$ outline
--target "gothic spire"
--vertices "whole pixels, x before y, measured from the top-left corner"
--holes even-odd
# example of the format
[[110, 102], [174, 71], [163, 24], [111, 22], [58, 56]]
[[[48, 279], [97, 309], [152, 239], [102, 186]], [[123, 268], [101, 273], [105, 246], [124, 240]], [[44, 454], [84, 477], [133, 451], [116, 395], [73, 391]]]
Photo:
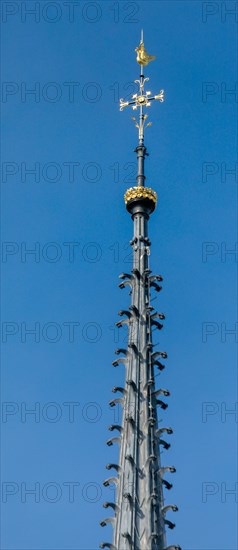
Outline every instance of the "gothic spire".
[[162, 361], [167, 359], [167, 352], [160, 350], [154, 350], [153, 331], [162, 329], [165, 317], [163, 313], [155, 311], [151, 304], [151, 294], [161, 292], [162, 275], [152, 275], [149, 265], [150, 248], [151, 244], [148, 234], [148, 223], [150, 215], [156, 207], [157, 193], [149, 187], [145, 187], [144, 163], [146, 152], [144, 141], [145, 128], [149, 125], [144, 110], [148, 108], [153, 100], [164, 101], [163, 89], [158, 95], [152, 96], [150, 91], [145, 91], [145, 84], [149, 79], [144, 77], [144, 67], [156, 58], [146, 53], [142, 31], [140, 45], [136, 48], [137, 61], [140, 66], [140, 79], [135, 81], [138, 85], [138, 93], [129, 101], [120, 100], [120, 111], [130, 105], [134, 111], [139, 110], [138, 120], [133, 117], [139, 134], [138, 144], [136, 150], [138, 162], [137, 185], [127, 190], [124, 196], [126, 207], [133, 220], [133, 238], [130, 242], [133, 253], [133, 265], [131, 273], [123, 273], [119, 276], [121, 280], [119, 285], [121, 289], [129, 287], [131, 299], [131, 303], [128, 309], [119, 311], [120, 320], [115, 324], [120, 328], [126, 326], [128, 330], [128, 344], [126, 349], [118, 348], [115, 353], [120, 356], [113, 362], [113, 366], [125, 369], [125, 387], [114, 387], [113, 392], [120, 396], [109, 402], [111, 407], [122, 406], [122, 422], [110, 426], [108, 430], [117, 432], [107, 442], [108, 447], [119, 443], [119, 464], [109, 463], [106, 468], [113, 471], [104, 482], [104, 486], [116, 486], [116, 502], [105, 502], [104, 507], [111, 510], [112, 514], [101, 522], [102, 527], [112, 524], [113, 529], [113, 543], [102, 542], [101, 547], [113, 550], [181, 550], [179, 546], [166, 546], [166, 527], [173, 529], [175, 525], [170, 518], [171, 512], [177, 512], [177, 506], [164, 500], [163, 487], [167, 491], [172, 488], [171, 481], [164, 478], [176, 471], [175, 467], [162, 463], [161, 456], [171, 447], [166, 437], [173, 433], [172, 428], [161, 425], [161, 416], [168, 406], [167, 402], [170, 392], [155, 382], [165, 367]]

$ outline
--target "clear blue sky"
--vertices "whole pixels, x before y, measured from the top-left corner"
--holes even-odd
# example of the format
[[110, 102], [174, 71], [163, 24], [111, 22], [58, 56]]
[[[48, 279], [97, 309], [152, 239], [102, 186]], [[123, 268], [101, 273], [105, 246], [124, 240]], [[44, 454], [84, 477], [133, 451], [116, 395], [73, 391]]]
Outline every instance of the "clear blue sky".
[[[159, 205], [150, 222], [152, 270], [164, 276], [163, 290], [154, 305], [166, 314], [165, 328], [160, 335], [160, 347], [168, 352], [167, 369], [161, 374], [160, 385], [171, 390], [170, 405], [161, 418], [163, 424], [174, 428], [171, 449], [163, 454], [163, 463], [177, 466], [173, 490], [165, 493], [167, 503], [176, 503], [179, 507], [174, 532], [168, 534], [168, 543], [178, 542], [184, 550], [233, 550], [237, 549], [235, 496], [224, 494], [237, 482], [236, 457], [236, 424], [234, 415], [225, 416], [226, 409], [234, 409], [237, 399], [235, 335], [225, 335], [226, 329], [234, 329], [236, 318], [236, 264], [234, 255], [225, 255], [226, 249], [235, 249], [237, 213], [237, 178], [225, 170], [233, 170], [236, 162], [236, 100], [225, 91], [234, 89], [237, 78], [236, 40], [237, 28], [234, 14], [226, 14], [236, 3], [195, 1], [75, 2], [75, 14], [67, 2], [2, 2], [2, 239], [3, 243], [2, 360], [2, 546], [2, 550], [96, 550], [101, 540], [111, 540], [110, 526], [102, 530], [98, 523], [108, 514], [101, 506], [114, 495], [100, 485], [107, 476], [106, 463], [117, 459], [117, 450], [106, 447], [107, 428], [113, 421], [113, 413], [108, 405], [113, 385], [124, 382], [124, 371], [111, 366], [115, 348], [126, 341], [126, 333], [113, 330], [118, 310], [129, 305], [128, 292], [118, 289], [118, 273], [130, 269], [128, 243], [132, 234], [132, 222], [124, 207], [123, 194], [134, 182], [136, 134], [129, 111], [119, 112], [118, 99], [134, 92], [132, 81], [139, 76], [134, 51], [140, 40], [140, 29], [144, 28], [146, 49], [158, 57], [147, 69], [152, 93], [165, 89], [165, 104], [154, 103], [149, 112], [153, 125], [148, 129], [146, 141], [150, 155], [146, 163], [147, 184], [159, 193]], [[38, 416], [24, 415], [24, 410], [36, 407]], [[36, 328], [37, 334], [24, 336], [25, 327]], [[69, 403], [74, 403], [74, 414], [69, 422]], [[37, 255], [25, 255], [25, 248], [37, 250]], [[25, 495], [25, 487], [36, 490], [36, 495]], [[35, 14], [25, 15], [25, 7], [38, 10]], [[24, 170], [35, 167], [37, 173], [25, 175]], [[36, 95], [25, 95], [25, 90], [35, 88]]]

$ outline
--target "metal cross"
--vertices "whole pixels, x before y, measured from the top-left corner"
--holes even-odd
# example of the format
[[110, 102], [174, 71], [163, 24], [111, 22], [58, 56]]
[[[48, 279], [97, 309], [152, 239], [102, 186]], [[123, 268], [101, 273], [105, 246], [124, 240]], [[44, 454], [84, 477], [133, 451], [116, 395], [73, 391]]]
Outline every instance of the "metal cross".
[[138, 52], [137, 61], [141, 66], [140, 80], [133, 81], [139, 85], [139, 92], [133, 95], [131, 101], [124, 101], [121, 97], [120, 102], [120, 111], [123, 111], [126, 106], [131, 106], [133, 110], [140, 109], [139, 121], [137, 121], [135, 117], [132, 117], [136, 127], [139, 131], [139, 141], [141, 145], [144, 140], [144, 132], [145, 128], [152, 125], [152, 122], [149, 122], [145, 125], [148, 115], [144, 113], [144, 107], [150, 107], [152, 101], [157, 100], [163, 103], [164, 99], [164, 90], [161, 90], [159, 94], [152, 96], [150, 91], [145, 91], [145, 83], [149, 81], [149, 77], [145, 78], [143, 72], [143, 66], [147, 65], [154, 57], [148, 55], [144, 47], [143, 38], [143, 33], [142, 36], [140, 46], [135, 50]]

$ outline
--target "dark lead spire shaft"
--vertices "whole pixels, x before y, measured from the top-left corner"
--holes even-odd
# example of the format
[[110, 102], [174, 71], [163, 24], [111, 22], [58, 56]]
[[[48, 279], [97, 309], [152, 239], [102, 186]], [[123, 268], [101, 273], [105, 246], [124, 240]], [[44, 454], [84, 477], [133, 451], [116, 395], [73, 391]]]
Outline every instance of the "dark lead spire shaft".
[[135, 150], [136, 154], [137, 152], [138, 165], [137, 184], [139, 186], [144, 186], [145, 180], [146, 179], [144, 173], [144, 164], [146, 152], [146, 147], [143, 145], [138, 145], [138, 146]]
[[[175, 472], [175, 468], [161, 463], [160, 448], [167, 449], [171, 446], [166, 439], [166, 434], [172, 434], [172, 429], [163, 427], [159, 423], [162, 417], [167, 406], [168, 390], [155, 383], [155, 379], [165, 366], [163, 361], [168, 357], [165, 351], [154, 349], [151, 332], [162, 329], [163, 313], [155, 311], [151, 304], [151, 295], [161, 291], [162, 276], [151, 274], [149, 263], [150, 253], [150, 242], [148, 234], [148, 223], [150, 215], [155, 209], [157, 198], [155, 191], [145, 186], [144, 163], [146, 152], [144, 144], [145, 115], [143, 109], [149, 106], [152, 99], [163, 99], [163, 92], [151, 98], [149, 93], [144, 91], [145, 78], [143, 68], [154, 58], [146, 53], [142, 37], [140, 45], [137, 49], [137, 60], [141, 67], [141, 73], [139, 83], [140, 92], [134, 95], [131, 102], [124, 103], [121, 99], [121, 110], [128, 105], [140, 110], [139, 121], [136, 125], [139, 131], [139, 143], [136, 149], [138, 164], [137, 186], [130, 188], [125, 194], [126, 207], [132, 218], [134, 231], [131, 243], [133, 251], [133, 267], [131, 273], [121, 273], [120, 289], [129, 287], [131, 297], [129, 309], [119, 311], [120, 321], [116, 323], [118, 327], [128, 326], [128, 349], [120, 348], [115, 351], [119, 358], [112, 362], [114, 366], [125, 368], [125, 383], [123, 388], [113, 388], [114, 393], [119, 393], [119, 397], [110, 402], [112, 407], [119, 403], [122, 407], [122, 424], [110, 426], [111, 431], [117, 430], [118, 436], [108, 441], [108, 446], [118, 442], [120, 447], [118, 464], [108, 464], [107, 468], [113, 472], [103, 485], [116, 484], [116, 503], [106, 502], [103, 507], [112, 509], [113, 513], [100, 524], [105, 527], [109, 522], [113, 527], [113, 543], [102, 543], [101, 547], [113, 550], [166, 550], [166, 526], [173, 530], [174, 524], [167, 515], [178, 510], [175, 505], [164, 505], [163, 485], [168, 491], [173, 485], [163, 476]], [[179, 550], [179, 546], [171, 546], [169, 550]]]

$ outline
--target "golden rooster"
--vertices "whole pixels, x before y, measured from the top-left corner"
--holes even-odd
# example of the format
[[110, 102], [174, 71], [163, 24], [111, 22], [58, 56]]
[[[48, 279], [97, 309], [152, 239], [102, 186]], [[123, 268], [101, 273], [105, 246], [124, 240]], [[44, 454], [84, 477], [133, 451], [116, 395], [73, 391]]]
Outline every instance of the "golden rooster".
[[148, 54], [145, 49], [144, 44], [145, 43], [141, 42], [139, 48], [138, 46], [135, 50], [137, 53], [137, 60], [138, 64], [145, 66], [150, 62], [156, 59], [156, 57]]

